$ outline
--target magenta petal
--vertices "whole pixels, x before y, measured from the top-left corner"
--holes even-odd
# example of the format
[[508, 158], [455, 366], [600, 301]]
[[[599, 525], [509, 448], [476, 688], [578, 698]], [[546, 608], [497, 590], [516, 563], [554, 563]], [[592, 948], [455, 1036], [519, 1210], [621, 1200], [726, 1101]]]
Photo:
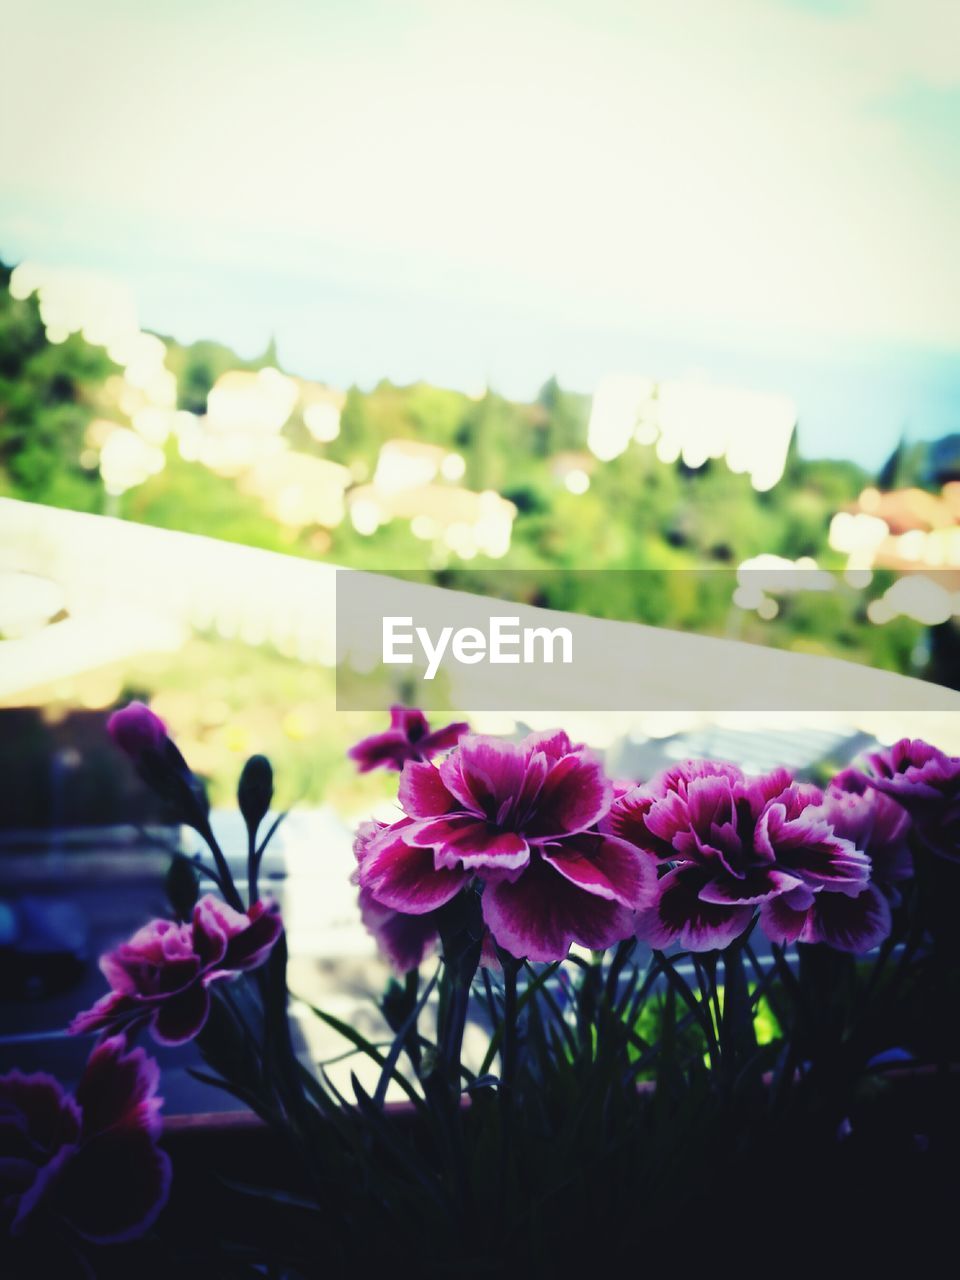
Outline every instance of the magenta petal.
[[671, 843], [654, 834], [647, 826], [646, 817], [655, 803], [655, 798], [646, 787], [628, 785], [614, 801], [609, 811], [599, 823], [601, 831], [625, 840], [644, 852], [661, 860], [668, 860], [676, 856]]
[[410, 828], [405, 827], [400, 832], [388, 827], [369, 844], [359, 871], [360, 884], [382, 904], [410, 914], [422, 914], [437, 908], [453, 898], [470, 877], [464, 871], [436, 868], [432, 848], [409, 845], [404, 837]]
[[749, 925], [754, 913], [753, 906], [732, 905], [726, 906], [705, 902], [699, 896], [709, 874], [698, 868], [684, 866], [669, 872], [657, 882], [656, 900], [651, 907], [639, 913], [636, 920], [636, 933], [639, 938], [660, 949], [678, 941], [684, 948], [694, 951], [721, 949], [738, 937]]
[[605, 815], [613, 800], [613, 786], [606, 777], [600, 759], [584, 749], [563, 757], [551, 765], [536, 799], [535, 815], [526, 829], [532, 837], [540, 838], [584, 831], [593, 826]]
[[347, 751], [347, 756], [357, 764], [358, 771], [362, 773], [368, 772], [380, 766], [399, 771], [411, 755], [411, 746], [403, 735], [394, 731], [387, 731], [366, 738], [357, 743]]
[[655, 862], [627, 842], [611, 836], [585, 834], [570, 837], [559, 843], [546, 845], [540, 848], [542, 858], [570, 882], [588, 892], [621, 904], [634, 911], [650, 904], [656, 893], [657, 875]]
[[452, 815], [430, 822], [416, 823], [405, 829], [404, 838], [409, 844], [436, 849], [436, 866], [450, 868], [481, 868], [515, 870], [526, 865], [529, 860], [529, 846], [523, 836], [469, 815]]
[[423, 754], [428, 757], [439, 754], [455, 747], [460, 739], [469, 731], [469, 724], [465, 722], [455, 722], [431, 732], [418, 744]]
[[221, 962], [226, 954], [228, 940], [247, 926], [247, 917], [211, 895], [206, 895], [196, 903], [193, 913], [193, 950], [200, 959], [203, 968], [209, 968]]
[[813, 906], [793, 905], [790, 894], [784, 894], [762, 903], [760, 911], [760, 924], [770, 941], [782, 945], [797, 941], [804, 931]]
[[248, 916], [242, 917], [247, 923], [244, 929], [229, 940], [222, 967], [234, 971], [249, 971], [255, 969], [266, 960], [280, 936], [283, 927], [276, 904], [259, 902], [251, 908]]
[[376, 940], [380, 949], [397, 973], [404, 974], [419, 966], [427, 953], [435, 944], [438, 938], [436, 918], [432, 913], [413, 915], [397, 911], [378, 902], [369, 891], [361, 889], [359, 903], [363, 923]]
[[851, 897], [844, 893], [821, 892], [817, 894], [808, 925], [801, 940], [811, 942], [820, 942], [839, 950], [862, 954], [877, 946], [889, 935], [891, 927], [891, 910], [886, 897], [873, 885], [868, 885], [857, 897]]
[[408, 708], [400, 704], [393, 704], [390, 709], [391, 730], [395, 731], [409, 741], [414, 742], [423, 738], [429, 731], [429, 723], [424, 713], [419, 708]]
[[440, 765], [441, 776], [446, 786], [468, 811], [495, 817], [503, 801], [517, 795], [522, 789], [529, 760], [521, 746], [495, 737], [469, 734], [462, 738], [456, 751], [446, 758]]
[[180, 1045], [194, 1038], [202, 1029], [206, 1022], [210, 1007], [210, 996], [205, 986], [199, 981], [183, 992], [171, 997], [159, 1004], [156, 1008], [151, 1026], [151, 1033], [158, 1043], [171, 1046]]
[[648, 809], [644, 817], [645, 826], [652, 835], [666, 846], [672, 848], [677, 837], [690, 831], [690, 815], [685, 796], [675, 791], [671, 791], [655, 799]]
[[77, 1089], [76, 1097], [82, 1111], [83, 1140], [119, 1124], [141, 1128], [154, 1138], [159, 1137], [160, 1127], [159, 1112], [163, 1101], [157, 1097], [159, 1070], [158, 1063], [140, 1048], [128, 1049], [124, 1037], [118, 1036], [102, 1041], [91, 1054]]
[[551, 762], [555, 761], [566, 755], [579, 751], [583, 748], [573, 745], [565, 731], [557, 729], [547, 731], [535, 732], [527, 735], [522, 744], [523, 748], [531, 755], [535, 752], [541, 752]]
[[515, 957], [538, 961], [553, 961], [564, 958], [573, 942], [598, 951], [612, 945], [633, 933], [633, 914], [622, 906], [578, 887], [539, 858], [535, 858], [515, 883], [504, 880], [486, 884], [482, 899], [483, 916], [497, 943]]
[[721, 905], [754, 905], [799, 887], [804, 882], [790, 874], [773, 869], [760, 868], [750, 871], [741, 880], [731, 876], [717, 876], [708, 880], [699, 893], [700, 901]]
[[68, 1028], [69, 1034], [80, 1035], [121, 1027], [149, 1014], [151, 1006], [143, 1001], [127, 995], [111, 991], [97, 1000], [93, 1007], [75, 1015]]
[[431, 818], [449, 812], [456, 807], [456, 800], [445, 785], [439, 769], [428, 763], [409, 762], [404, 766], [399, 782], [398, 799], [406, 814], [414, 818]]

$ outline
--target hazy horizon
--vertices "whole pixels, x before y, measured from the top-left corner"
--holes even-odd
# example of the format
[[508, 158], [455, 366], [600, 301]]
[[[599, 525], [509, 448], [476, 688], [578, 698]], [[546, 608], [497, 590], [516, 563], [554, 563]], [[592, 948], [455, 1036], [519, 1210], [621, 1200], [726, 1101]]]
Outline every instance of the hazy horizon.
[[960, 223], [960, 8], [938, 0], [745, 0], [623, 4], [618, 0], [520, 0], [516, 3], [279, 0], [268, 14], [210, 1], [198, 7], [172, 0], [160, 12], [94, 0], [80, 11], [60, 0], [40, 0], [8, 24], [5, 73], [0, 85], [0, 256], [114, 274], [132, 287], [143, 325], [185, 341], [211, 337], [251, 356], [275, 334], [282, 362], [294, 371], [342, 385], [422, 379], [473, 391], [487, 383], [515, 398], [530, 398], [549, 375], [585, 393], [609, 372], [676, 378], [690, 373], [791, 396], [798, 404], [802, 451], [879, 465], [902, 436], [930, 439], [960, 426], [960, 254], [948, 252]]

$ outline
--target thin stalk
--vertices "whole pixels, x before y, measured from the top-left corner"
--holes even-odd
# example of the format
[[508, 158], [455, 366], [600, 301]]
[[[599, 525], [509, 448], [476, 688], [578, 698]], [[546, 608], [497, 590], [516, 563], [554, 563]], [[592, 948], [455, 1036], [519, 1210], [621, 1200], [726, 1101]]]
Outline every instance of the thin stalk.
[[212, 852], [216, 864], [225, 898], [230, 906], [239, 912], [243, 913], [245, 909], [242, 900], [233, 880], [225, 855], [215, 837], [208, 820], [204, 818], [204, 826], [196, 828]]

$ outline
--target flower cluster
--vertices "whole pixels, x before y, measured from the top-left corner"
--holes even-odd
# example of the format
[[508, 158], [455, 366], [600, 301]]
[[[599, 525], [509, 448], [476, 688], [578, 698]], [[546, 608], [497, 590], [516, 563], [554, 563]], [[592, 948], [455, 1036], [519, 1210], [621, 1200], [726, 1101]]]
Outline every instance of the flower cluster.
[[52, 1227], [63, 1228], [88, 1241], [101, 1244], [133, 1240], [151, 1227], [168, 1198], [171, 1174], [170, 1157], [159, 1148], [161, 1099], [156, 1096], [159, 1074], [157, 1064], [140, 1049], [127, 1050], [122, 1036], [102, 1041], [92, 1052], [74, 1096], [68, 1093], [56, 1079], [44, 1073], [23, 1074], [17, 1070], [0, 1077], [0, 1231], [14, 1237]]
[[438, 764], [408, 759], [398, 783], [403, 817], [391, 824], [364, 823], [355, 843], [361, 912], [389, 958], [401, 972], [416, 966], [436, 940], [442, 907], [470, 886], [481, 890], [483, 920], [498, 945], [515, 956], [544, 962], [563, 958], [573, 943], [599, 950], [633, 934], [657, 949], [676, 944], [693, 952], [725, 948], [746, 932], [757, 917], [768, 938], [778, 943], [822, 943], [853, 954], [869, 951], [889, 935], [900, 882], [912, 877], [911, 830], [944, 856], [960, 857], [960, 760], [908, 739], [866, 759], [864, 770], [846, 769], [823, 790], [778, 769], [753, 778], [727, 762], [686, 761], [640, 784], [610, 783], [595, 755], [560, 732], [530, 735], [519, 744], [469, 733]]
[[[361, 829], [356, 845], [361, 901], [368, 918], [377, 907], [428, 919], [476, 878], [483, 887], [482, 915], [496, 942], [515, 956], [549, 961], [564, 956], [572, 943], [599, 950], [631, 934], [635, 912], [651, 901], [656, 881], [655, 866], [626, 841], [598, 829], [614, 798], [599, 759], [583, 747], [572, 744], [564, 732], [531, 735], [518, 744], [479, 735], [465, 735], [438, 766], [421, 761], [406, 764], [400, 777], [399, 797], [405, 816], [389, 826]], [[380, 931], [391, 930], [385, 948], [405, 966], [423, 947], [412, 943], [402, 961], [395, 941], [400, 925], [391, 917], [380, 921]], [[428, 939], [435, 925], [425, 922], [420, 936]]]

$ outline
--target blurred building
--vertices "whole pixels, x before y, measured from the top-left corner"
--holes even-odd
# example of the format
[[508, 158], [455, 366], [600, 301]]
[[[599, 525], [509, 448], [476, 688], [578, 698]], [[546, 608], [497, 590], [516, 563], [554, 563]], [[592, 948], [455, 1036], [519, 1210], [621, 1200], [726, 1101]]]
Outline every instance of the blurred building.
[[298, 380], [300, 395], [299, 407], [304, 424], [313, 439], [321, 444], [330, 443], [339, 436], [342, 411], [346, 400], [345, 393], [310, 381]]
[[644, 377], [615, 376], [602, 379], [594, 394], [588, 430], [588, 446], [597, 459], [611, 460], [623, 452], [632, 441], [655, 446], [658, 458], [665, 463], [681, 462], [695, 470], [710, 460], [723, 459], [732, 472], [748, 474], [754, 488], [761, 492], [773, 488], [783, 475], [797, 418], [795, 402], [784, 396], [713, 384], [693, 379], [656, 381]]
[[240, 479], [239, 488], [260, 498], [270, 516], [290, 527], [300, 528], [315, 524], [331, 529], [340, 523], [345, 514], [344, 495], [352, 479], [350, 469], [339, 464], [288, 449], [260, 459]]
[[960, 617], [960, 481], [952, 480], [943, 485], [938, 494], [913, 487], [882, 492], [872, 487], [863, 490], [856, 502], [832, 518], [829, 535], [831, 548], [846, 555], [849, 573], [870, 573], [873, 569], [894, 570], [900, 575], [883, 596], [871, 602], [867, 612], [872, 622], [881, 624], [903, 614], [933, 628]]
[[414, 536], [467, 560], [479, 554], [495, 558], [502, 558], [509, 549], [516, 506], [493, 491], [478, 493], [460, 487], [437, 484], [426, 484], [399, 489], [383, 489], [374, 484], [357, 487], [349, 493], [348, 502], [352, 523], [359, 533], [370, 535], [382, 525], [396, 519], [408, 520]]
[[390, 493], [420, 488], [440, 479], [458, 481], [464, 476], [465, 464], [461, 455], [437, 445], [406, 439], [390, 439], [381, 446], [372, 483], [379, 492]]

